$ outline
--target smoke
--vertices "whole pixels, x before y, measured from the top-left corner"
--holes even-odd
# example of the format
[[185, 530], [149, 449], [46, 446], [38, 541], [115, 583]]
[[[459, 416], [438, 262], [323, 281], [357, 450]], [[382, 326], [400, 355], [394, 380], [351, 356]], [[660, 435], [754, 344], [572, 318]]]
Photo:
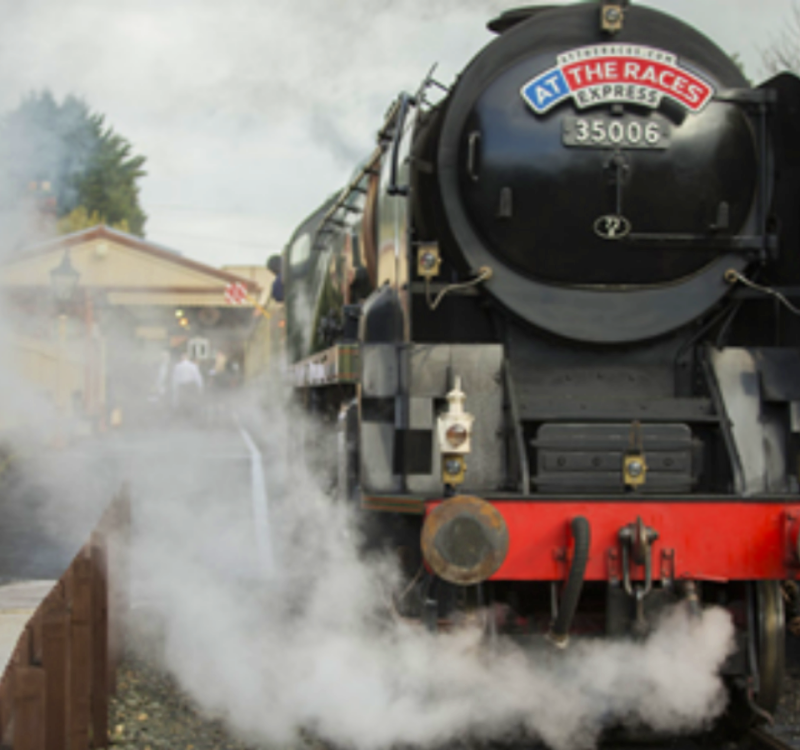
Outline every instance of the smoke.
[[[345, 182], [357, 158], [369, 155], [388, 104], [402, 90], [413, 91], [433, 63], [440, 63], [437, 77], [447, 85], [481, 47], [493, 38], [485, 29], [486, 21], [513, 4], [499, 0], [379, 0], [366, 6], [356, 0], [334, 3], [317, 0], [263, 2], [240, 0], [222, 5], [211, 0], [121, 1], [111, 4], [88, 0], [28, 0], [23, 3], [5, 3], [3, 43], [0, 47], [0, 112], [11, 110], [28, 91], [49, 88], [60, 98], [72, 92], [83, 98], [148, 158], [148, 176], [143, 185], [142, 202], [149, 215], [148, 232], [161, 244], [187, 247], [191, 255], [220, 265], [237, 252], [255, 263], [279, 248], [308, 209]], [[690, 0], [651, 0], [650, 4], [688, 20], [716, 40], [723, 49], [740, 51], [750, 77], [761, 67], [759, 49], [767, 47], [789, 13], [792, 0], [773, 0], [767, 7], [737, 0], [698, 3]], [[225, 244], [232, 237], [245, 242]]]
[[498, 1], [456, 3], [452, 0], [363, 3], [344, 3], [238, 0], [223, 7], [210, 0], [176, 0], [166, 3], [122, 1], [111, 6], [90, 0], [35, 0], [8, 8], [0, 54], [0, 114], [12, 110], [29, 91], [49, 88], [59, 99], [75, 93], [133, 144], [133, 152], [147, 155], [148, 176], [142, 183], [142, 204], [149, 215], [148, 232], [160, 244], [186, 248], [192, 256], [219, 266], [236, 253], [256, 264], [281, 247], [297, 222], [319, 201], [344, 184], [355, 164], [371, 152], [386, 109], [401, 90], [414, 91], [434, 62], [440, 62], [440, 79], [447, 84], [490, 36], [484, 25], [503, 5]]
[[[575, 641], [565, 653], [517, 645], [508, 640], [485, 644], [479, 624], [466, 624], [450, 633], [433, 634], [395, 614], [391, 595], [405, 586], [392, 553], [361, 554], [358, 510], [329, 496], [334, 440], [330, 424], [311, 422], [283, 407], [288, 395], [283, 386], [272, 381], [234, 405], [248, 438], [227, 423], [209, 426], [201, 412], [192, 424], [170, 422], [164, 413], [151, 414], [149, 425], [77, 444], [64, 452], [35, 452], [26, 459], [24, 486], [3, 497], [4, 506], [38, 497], [33, 514], [50, 541], [36, 551], [56, 577], [86, 537], [106, 503], [124, 479], [131, 480], [134, 492], [133, 599], [138, 611], [160, 627], [160, 637], [140, 641], [140, 647], [173, 675], [206, 711], [221, 718], [245, 738], [276, 743], [291, 741], [302, 731], [354, 750], [379, 750], [405, 744], [434, 747], [456, 740], [542, 739], [555, 750], [581, 750], [594, 744], [604, 729], [624, 722], [671, 733], [703, 728], [725, 708], [725, 694], [718, 672], [732, 646], [733, 625], [724, 610], [711, 609], [695, 620], [679, 607], [667, 613], [646, 642]], [[4, 381], [6, 403], [34, 403], [34, 384], [23, 377]], [[41, 415], [30, 411], [48, 432], [59, 428], [58, 412], [45, 409]], [[263, 468], [265, 492], [261, 494], [256, 468]]]
[[389, 554], [359, 555], [356, 513], [346, 504], [332, 501], [307, 469], [294, 436], [300, 430], [297, 417], [273, 406], [262, 421], [251, 412], [245, 421], [264, 457], [268, 489], [267, 520], [271, 551], [268, 565], [259, 557], [253, 531], [253, 497], [244, 465], [212, 459], [212, 439], [180, 435], [184, 448], [167, 450], [161, 441], [150, 446], [149, 456], [170, 455], [167, 476], [152, 461], [136, 481], [137, 509], [134, 554], [138, 599], [146, 601], [147, 617], [161, 620], [164, 640], [148, 644], [202, 707], [249, 739], [275, 743], [291, 741], [301, 729], [342, 747], [375, 750], [401, 745], [434, 747], [458, 740], [540, 739], [556, 750], [574, 750], [594, 746], [604, 729], [623, 723], [670, 733], [703, 729], [725, 709], [726, 697], [718, 672], [733, 646], [733, 626], [726, 611], [711, 608], [696, 619], [680, 606], [666, 612], [646, 641], [575, 641], [563, 654], [545, 646], [524, 647], [503, 639], [492, 645], [483, 642], [480, 626], [467, 624], [449, 633], [433, 634], [393, 613], [391, 594], [401, 586], [399, 572]]
[[[281, 388], [273, 384], [266, 392], [274, 404], [261, 416], [253, 398], [238, 404], [239, 415], [263, 456], [267, 498], [254, 491], [252, 456], [236, 430], [168, 426], [155, 414], [151, 431], [129, 430], [64, 454], [33, 454], [27, 464], [28, 481], [44, 499], [36, 511], [53, 542], [75, 549], [121, 480], [132, 479], [135, 496], [133, 564], [135, 602], [161, 625], [161, 637], [143, 644], [207, 711], [216, 713], [243, 736], [273, 742], [291, 741], [302, 730], [355, 750], [379, 750], [403, 743], [431, 747], [462, 739], [541, 738], [556, 750], [577, 750], [594, 745], [603, 730], [622, 722], [670, 732], [703, 728], [723, 710], [726, 698], [718, 672], [732, 646], [733, 627], [725, 611], [712, 609], [696, 620], [679, 608], [667, 613], [646, 642], [576, 642], [565, 653], [523, 647], [505, 640], [489, 648], [476, 625], [437, 635], [394, 616], [390, 597], [402, 584], [394, 558], [387, 554], [360, 555], [357, 511], [329, 498], [324, 480], [334, 457], [323, 452], [310, 470], [298, 431], [332, 445], [330, 431], [279, 408]], [[7, 9], [6, 26], [16, 34], [0, 51], [0, 65], [8, 91], [50, 85], [55, 59], [65, 74], [53, 87], [59, 96], [75, 89], [146, 154], [168, 197], [184, 194], [179, 178], [191, 167], [207, 178], [194, 197], [205, 206], [232, 198], [293, 220], [309, 207], [310, 176], [351, 170], [354, 153], [365, 153], [393, 93], [414, 86], [437, 56], [445, 22], [457, 70], [476, 49], [483, 22], [501, 7], [499, 3], [458, 3], [459, 18], [451, 17], [456, 1], [371, 4], [368, 24], [363, 4], [322, 2], [238, 3], [220, 14], [212, 2], [72, 3], [46, 24], [57, 4], [35, 0]], [[61, 417], [28, 377], [13, 377], [5, 369], [0, 410], [17, 406], [47, 434], [61, 427]], [[112, 384], [145, 394], [149, 384], [139, 368]], [[132, 347], [109, 319], [101, 322], [111, 346]], [[269, 175], [277, 155], [286, 161], [263, 192], [250, 174]], [[2, 316], [7, 343], [27, 316]], [[125, 62], [109, 77], [105, 64], [120, 58]], [[233, 161], [232, 180], [215, 179]], [[290, 211], [283, 195], [300, 196]], [[256, 533], [254, 519], [266, 517], [266, 526]], [[266, 529], [269, 556], [258, 540]], [[325, 182], [318, 192], [325, 195], [336, 182]]]

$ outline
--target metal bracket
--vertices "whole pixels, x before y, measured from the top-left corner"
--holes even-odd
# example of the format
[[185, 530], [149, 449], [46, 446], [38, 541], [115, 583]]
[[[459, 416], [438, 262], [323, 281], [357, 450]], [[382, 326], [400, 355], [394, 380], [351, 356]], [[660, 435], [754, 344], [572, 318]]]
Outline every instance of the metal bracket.
[[454, 486], [464, 484], [467, 467], [465, 457], [463, 454], [443, 453], [441, 457], [442, 477], [443, 484]]
[[646, 483], [647, 465], [645, 458], [643, 446], [643, 441], [640, 422], [637, 420], [632, 423], [630, 437], [629, 449], [623, 460], [623, 479], [626, 486], [634, 488], [638, 488]]
[[[628, 595], [635, 599], [636, 607], [636, 618], [634, 629], [637, 635], [645, 635], [648, 629], [648, 625], [644, 613], [644, 599], [652, 592], [652, 543], [658, 539], [658, 532], [654, 529], [645, 526], [639, 515], [636, 522], [620, 529], [619, 538], [622, 548], [622, 568], [624, 589]], [[644, 567], [644, 581], [643, 585], [633, 584], [630, 571], [632, 564]]]
[[434, 243], [428, 243], [420, 245], [417, 249], [417, 273], [420, 278], [431, 279], [439, 275], [441, 263], [441, 256], [438, 244]]
[[601, 7], [601, 30], [610, 34], [615, 34], [622, 30], [624, 21], [624, 9], [627, 4], [627, 0], [614, 0], [610, 2], [608, 0], [604, 0]]

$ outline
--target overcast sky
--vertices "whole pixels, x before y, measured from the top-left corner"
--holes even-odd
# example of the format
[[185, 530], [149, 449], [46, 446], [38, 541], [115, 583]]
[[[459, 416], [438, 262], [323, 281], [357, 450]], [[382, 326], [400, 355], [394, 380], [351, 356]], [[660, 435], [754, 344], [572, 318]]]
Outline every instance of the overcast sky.
[[[260, 263], [284, 245], [296, 224], [329, 194], [343, 185], [358, 161], [373, 149], [375, 132], [388, 105], [399, 89], [413, 90], [433, 63], [439, 63], [437, 78], [447, 83], [491, 37], [484, 23], [505, 8], [526, 4], [493, 0], [97, 0], [0, 0], [0, 113], [16, 107], [24, 93], [49, 87], [59, 99], [71, 92], [82, 97], [147, 158], [148, 176], [141, 181], [143, 206], [148, 215], [146, 237], [209, 264]], [[652, 0], [645, 4], [668, 11], [698, 27], [727, 51], [740, 53], [750, 79], [763, 78], [761, 51], [772, 43], [791, 17], [792, 0]]]

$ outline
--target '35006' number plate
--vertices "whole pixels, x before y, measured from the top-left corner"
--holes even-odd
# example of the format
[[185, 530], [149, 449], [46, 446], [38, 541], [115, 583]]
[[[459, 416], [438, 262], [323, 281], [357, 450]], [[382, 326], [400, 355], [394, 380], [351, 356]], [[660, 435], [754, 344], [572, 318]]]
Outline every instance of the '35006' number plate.
[[563, 118], [562, 140], [565, 146], [597, 148], [648, 149], [662, 150], [668, 148], [670, 140], [670, 129], [668, 123], [660, 118], [643, 119], [631, 116], [616, 117], [597, 115], [583, 117], [567, 116]]

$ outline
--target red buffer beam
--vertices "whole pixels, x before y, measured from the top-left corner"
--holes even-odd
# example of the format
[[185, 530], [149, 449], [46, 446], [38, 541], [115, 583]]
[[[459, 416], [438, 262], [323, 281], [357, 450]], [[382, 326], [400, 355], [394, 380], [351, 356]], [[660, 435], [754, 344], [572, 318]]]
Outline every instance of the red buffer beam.
[[[652, 579], [669, 578], [725, 582], [731, 580], [777, 580], [797, 577], [800, 570], [797, 548], [800, 525], [800, 499], [793, 505], [778, 501], [693, 502], [639, 500], [635, 502], [539, 501], [488, 500], [499, 511], [508, 527], [509, 549], [503, 564], [493, 576], [492, 580], [558, 580], [566, 577], [571, 557], [570, 522], [577, 516], [585, 516], [591, 527], [591, 544], [585, 580], [603, 581], [622, 577], [620, 530], [636, 522], [639, 515], [644, 525], [659, 533], [652, 547]], [[643, 580], [644, 566], [631, 565], [631, 578]], [[429, 513], [439, 502], [426, 503]]]

